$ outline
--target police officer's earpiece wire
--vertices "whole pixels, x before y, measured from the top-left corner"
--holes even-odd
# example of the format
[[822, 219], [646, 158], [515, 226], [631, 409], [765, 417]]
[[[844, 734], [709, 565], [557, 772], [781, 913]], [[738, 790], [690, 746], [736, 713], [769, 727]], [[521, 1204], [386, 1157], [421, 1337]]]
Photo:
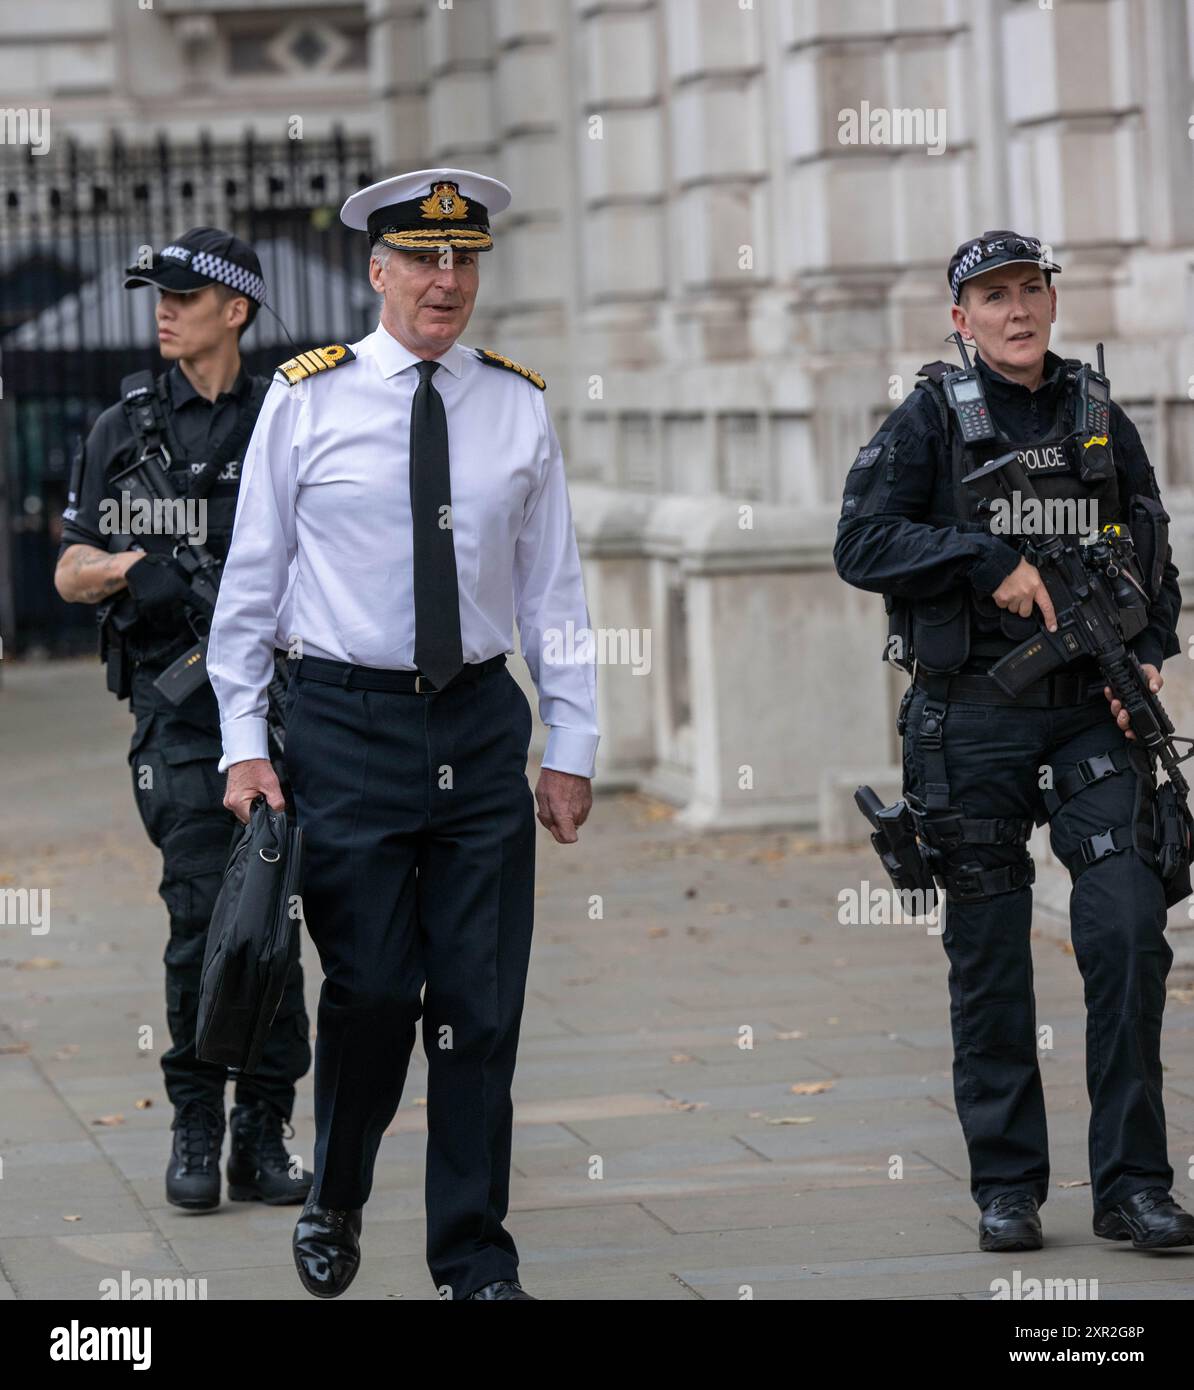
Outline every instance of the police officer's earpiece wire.
[[289, 344], [297, 354], [297, 345], [288, 330], [285, 324], [280, 317], [267, 302], [262, 301], [262, 307], [268, 310], [281, 328], [287, 339]]

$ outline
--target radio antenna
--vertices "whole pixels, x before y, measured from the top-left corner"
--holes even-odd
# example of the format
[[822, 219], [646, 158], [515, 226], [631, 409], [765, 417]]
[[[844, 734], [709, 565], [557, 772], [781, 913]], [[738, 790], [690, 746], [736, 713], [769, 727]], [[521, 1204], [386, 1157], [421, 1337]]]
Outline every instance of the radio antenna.
[[950, 335], [953, 339], [956, 345], [961, 357], [964, 369], [970, 370], [972, 365], [967, 353], [964, 341], [959, 331], [955, 331]]

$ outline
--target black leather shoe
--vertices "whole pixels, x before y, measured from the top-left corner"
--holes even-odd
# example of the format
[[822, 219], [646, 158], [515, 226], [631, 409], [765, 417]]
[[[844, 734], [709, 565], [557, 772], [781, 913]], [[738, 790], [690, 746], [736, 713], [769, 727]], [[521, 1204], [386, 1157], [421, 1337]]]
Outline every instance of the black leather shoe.
[[1194, 1217], [1181, 1208], [1164, 1187], [1157, 1186], [1132, 1195], [1094, 1218], [1093, 1227], [1095, 1235], [1112, 1240], [1131, 1240], [1135, 1249], [1155, 1249], [1194, 1244]]
[[517, 1282], [512, 1280], [502, 1280], [488, 1284], [480, 1289], [466, 1296], [466, 1300], [520, 1300], [537, 1301], [532, 1296], [525, 1292]]
[[194, 1099], [177, 1108], [172, 1126], [174, 1133], [172, 1152], [166, 1175], [166, 1194], [168, 1203], [190, 1210], [211, 1210], [220, 1203], [220, 1179], [219, 1162], [225, 1127], [224, 1115], [203, 1102]]
[[[311, 1188], [312, 1174], [301, 1169], [298, 1177], [291, 1177], [292, 1157], [287, 1151], [283, 1141], [284, 1117], [264, 1100], [251, 1105], [234, 1105], [230, 1115], [230, 1154], [227, 1166], [228, 1198], [234, 1201], [258, 1200], [270, 1205], [284, 1205], [305, 1202]], [[295, 1132], [291, 1128], [286, 1138], [292, 1138]]]
[[1041, 1249], [1043, 1240], [1037, 1200], [1027, 1192], [1015, 1191], [997, 1195], [982, 1211], [979, 1227], [980, 1250], [992, 1252]]
[[308, 1199], [296, 1224], [292, 1245], [296, 1267], [301, 1281], [308, 1291], [317, 1297], [329, 1299], [339, 1296], [349, 1287], [358, 1270], [360, 1261], [359, 1237], [362, 1224], [362, 1209], [335, 1209], [323, 1207]]

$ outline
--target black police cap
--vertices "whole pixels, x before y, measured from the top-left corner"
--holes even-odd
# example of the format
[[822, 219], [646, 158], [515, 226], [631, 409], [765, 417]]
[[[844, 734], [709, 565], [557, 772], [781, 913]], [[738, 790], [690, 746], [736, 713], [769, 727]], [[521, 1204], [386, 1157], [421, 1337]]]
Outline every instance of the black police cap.
[[234, 235], [218, 228], [201, 227], [191, 229], [157, 252], [148, 267], [134, 265], [127, 268], [124, 289], [149, 284], [177, 293], [189, 293], [214, 283], [225, 284], [259, 305], [264, 304], [266, 290], [259, 259], [250, 245]]
[[960, 244], [949, 263], [947, 275], [954, 303], [959, 303], [961, 284], [1000, 265], [1018, 263], [1030, 263], [1038, 265], [1045, 274], [1060, 273], [1061, 267], [1047, 258], [1043, 244], [1038, 238], [1021, 235], [1009, 230], [991, 230]]

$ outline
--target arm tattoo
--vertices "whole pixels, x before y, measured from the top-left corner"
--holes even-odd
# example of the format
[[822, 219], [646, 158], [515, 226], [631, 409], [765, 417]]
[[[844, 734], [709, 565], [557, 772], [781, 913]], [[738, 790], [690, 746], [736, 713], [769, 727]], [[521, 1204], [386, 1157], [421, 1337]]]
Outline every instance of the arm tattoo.
[[110, 595], [127, 586], [124, 572], [114, 572], [111, 568], [111, 562], [115, 557], [108, 552], [91, 547], [81, 546], [78, 554], [73, 557], [68, 570], [84, 586], [76, 590], [78, 602], [98, 603]]

